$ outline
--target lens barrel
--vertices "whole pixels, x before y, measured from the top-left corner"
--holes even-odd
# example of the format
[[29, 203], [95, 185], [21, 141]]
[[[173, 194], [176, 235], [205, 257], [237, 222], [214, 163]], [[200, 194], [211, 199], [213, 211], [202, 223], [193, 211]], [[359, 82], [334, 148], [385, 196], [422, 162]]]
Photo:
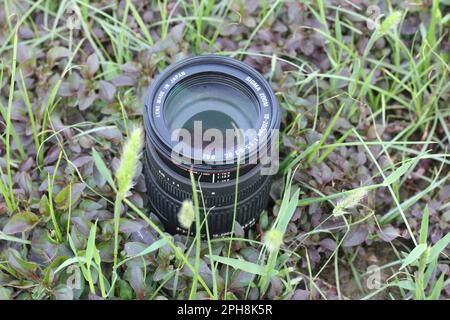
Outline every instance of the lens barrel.
[[[188, 233], [178, 222], [178, 215], [184, 200], [193, 198], [190, 174], [194, 174], [200, 206], [200, 214], [201, 222], [207, 221], [208, 230], [203, 222], [201, 231], [203, 235], [208, 231], [211, 237], [219, 237], [229, 234], [233, 226], [233, 217], [245, 229], [253, 225], [261, 212], [267, 206], [272, 178], [263, 170], [275, 149], [280, 120], [277, 100], [270, 86], [261, 74], [243, 62], [227, 57], [212, 55], [207, 55], [186, 59], [168, 67], [153, 82], [145, 99], [144, 120], [146, 135], [144, 170], [151, 209], [158, 215], [168, 231], [172, 233]], [[217, 142], [218, 135], [208, 139], [208, 132], [218, 134], [236, 133], [233, 139]], [[216, 143], [212, 153], [206, 152], [205, 140], [209, 143]], [[195, 222], [188, 231], [195, 235]], [[255, 134], [243, 136], [240, 132], [255, 132]], [[189, 139], [184, 135], [181, 140], [179, 132], [188, 133]], [[237, 203], [235, 212], [235, 199]]]

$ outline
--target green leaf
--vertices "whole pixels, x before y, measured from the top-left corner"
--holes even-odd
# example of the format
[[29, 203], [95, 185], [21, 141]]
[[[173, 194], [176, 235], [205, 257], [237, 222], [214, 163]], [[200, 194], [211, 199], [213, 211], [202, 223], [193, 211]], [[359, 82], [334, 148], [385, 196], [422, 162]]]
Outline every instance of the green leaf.
[[100, 250], [96, 248], [94, 251], [94, 262], [97, 264], [98, 268], [101, 268], [101, 261]]
[[315, 141], [315, 142], [311, 144], [304, 150], [295, 158], [289, 163], [285, 170], [286, 171], [288, 171], [295, 167], [297, 164], [307, 156], [313, 152], [317, 153], [318, 152], [314, 152], [319, 148], [319, 141]]
[[67, 259], [62, 263], [58, 266], [58, 268], [53, 272], [56, 274], [67, 267], [73, 264], [78, 263], [85, 263], [86, 261], [85, 257], [73, 257], [68, 259]]
[[440, 253], [444, 251], [445, 248], [449, 245], [450, 241], [450, 233], [447, 233], [444, 237], [434, 244], [435, 245], [431, 248], [428, 259], [428, 262], [430, 262], [438, 258]]
[[96, 167], [100, 173], [110, 185], [113, 189], [115, 189], [115, 185], [112, 176], [111, 172], [107, 167], [100, 155], [93, 147], [92, 149], [92, 156], [94, 160]]
[[133, 297], [133, 291], [131, 287], [126, 281], [119, 279], [118, 281], [119, 293], [119, 297], [123, 300], [131, 300]]
[[135, 255], [127, 257], [127, 258], [120, 262], [117, 266], [118, 267], [123, 264], [127, 262], [132, 259], [139, 257], [144, 256], [150, 253], [159, 249], [167, 244], [169, 244], [168, 243], [167, 239], [163, 238], [156, 241], [149, 246], [145, 249], [141, 251]]
[[346, 104], [344, 103], [343, 102], [329, 123], [322, 136], [320, 140], [319, 139], [319, 143], [314, 150], [315, 151], [311, 153], [308, 158], [308, 163], [311, 163], [314, 158], [319, 150], [319, 149], [325, 142], [328, 136], [329, 136], [333, 129], [336, 122], [344, 108]]
[[424, 276], [424, 287], [427, 287], [433, 275], [435, 275], [437, 266], [437, 260], [430, 262], [427, 267]]
[[[359, 78], [361, 64], [361, 60], [357, 58], [353, 64], [352, 80], [353, 79], [354, 79], [358, 80]], [[355, 93], [358, 87], [358, 81], [352, 81], [349, 83], [348, 90], [350, 96], [354, 96]]]
[[131, 258], [133, 258], [143, 256], [148, 254], [161, 248], [167, 244], [168, 243], [166, 239], [162, 238], [153, 243], [148, 247]]
[[97, 220], [91, 227], [88, 239], [85, 256], [86, 258], [86, 263], [87, 269], [90, 269], [91, 263], [94, 256], [96, 249], [95, 242], [96, 238], [96, 234]]
[[16, 242], [26, 244], [31, 244], [31, 241], [25, 240], [15, 237], [6, 235], [2, 232], [0, 230], [0, 240], [3, 240], [11, 242]]
[[[287, 227], [295, 212], [298, 205], [298, 201], [300, 193], [300, 189], [298, 189], [291, 198], [291, 199], [284, 198], [278, 216], [278, 221], [276, 225], [276, 229], [282, 233], [282, 235], [284, 235], [286, 231]], [[284, 206], [283, 203], [286, 201], [287, 202]]]
[[48, 198], [46, 194], [45, 194], [41, 197], [39, 205], [39, 211], [42, 215], [49, 216], [50, 216], [50, 207]]
[[444, 282], [445, 272], [442, 272], [431, 293], [427, 299], [430, 300], [438, 300], [440, 296], [442, 290], [444, 286]]
[[385, 179], [383, 182], [383, 186], [387, 186], [395, 182], [403, 175], [407, 172], [414, 162], [412, 160], [403, 164], [387, 177]]
[[266, 275], [266, 273], [263, 266], [243, 260], [225, 257], [214, 255], [208, 255], [209, 258], [215, 261], [232, 267], [235, 269], [241, 270], [250, 273], [260, 275]]
[[428, 231], [429, 219], [429, 210], [428, 205], [426, 205], [423, 213], [421, 226], [419, 243], [422, 244], [426, 244], [427, 242]]
[[11, 300], [12, 298], [13, 290], [10, 288], [6, 288], [2, 286], [0, 286], [0, 301], [3, 300]]
[[378, 30], [378, 31], [381, 35], [385, 34], [392, 28], [396, 27], [400, 20], [402, 16], [402, 13], [397, 11], [395, 12], [394, 12], [385, 18]]
[[296, 208], [298, 205], [298, 201], [300, 193], [300, 189], [297, 189], [295, 193], [291, 196], [291, 171], [289, 170], [286, 176], [286, 185], [283, 197], [278, 216], [274, 225], [276, 229], [284, 235], [288, 224], [290, 220], [291, 220]]
[[7, 252], [7, 258], [10, 266], [17, 271], [29, 277], [33, 274], [38, 270], [38, 266], [36, 263], [27, 261], [23, 259], [18, 251], [14, 249], [10, 248], [9, 248]]
[[406, 290], [415, 291], [415, 285], [413, 281], [407, 280], [396, 281], [395, 285], [401, 288]]
[[418, 260], [423, 253], [424, 253], [427, 248], [427, 245], [425, 244], [419, 244], [418, 246], [414, 248], [404, 260], [404, 261], [400, 269], [401, 270], [407, 266]]
[[224, 300], [239, 300], [234, 293], [230, 292], [227, 292], [225, 295], [226, 299]]
[[56, 195], [55, 199], [54, 199], [59, 208], [63, 209], [67, 209], [69, 207], [69, 203], [74, 204], [81, 196], [85, 188], [85, 184], [83, 183], [75, 183], [71, 185], [70, 184], [65, 187]]

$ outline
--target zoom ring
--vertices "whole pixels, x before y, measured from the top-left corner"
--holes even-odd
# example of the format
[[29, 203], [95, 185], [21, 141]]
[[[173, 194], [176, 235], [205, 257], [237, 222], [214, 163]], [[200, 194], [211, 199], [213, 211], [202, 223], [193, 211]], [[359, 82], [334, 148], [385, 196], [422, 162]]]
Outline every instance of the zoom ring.
[[[187, 231], [179, 226], [178, 219], [178, 213], [183, 202], [172, 197], [156, 183], [154, 175], [148, 171], [147, 165], [144, 166], [147, 177], [147, 188], [151, 206], [154, 213], [158, 215], [169, 232], [187, 233]], [[254, 194], [249, 197], [238, 202], [236, 212], [236, 221], [245, 229], [251, 227], [255, 222], [260, 213], [266, 208], [269, 197], [271, 179], [267, 179]], [[234, 206], [207, 208], [208, 216], [208, 225], [210, 236], [214, 238], [229, 235], [232, 228]], [[201, 221], [204, 221], [204, 208], [200, 208]], [[191, 234], [195, 234], [195, 225], [190, 228]], [[202, 232], [203, 237], [206, 230], [204, 226]]]
[[[147, 166], [147, 170], [154, 176], [158, 184], [163, 190], [176, 199], [184, 200], [185, 199], [192, 199], [192, 186], [184, 184], [180, 187], [181, 182], [176, 180], [161, 173], [165, 171], [164, 168], [159, 168], [157, 162], [152, 160], [152, 154], [148, 155], [146, 152], [145, 158], [145, 162]], [[201, 183], [200, 186], [202, 188], [203, 198], [198, 201], [204, 201], [206, 207], [217, 207], [229, 205], [234, 203], [235, 188], [234, 185], [226, 190], [222, 189], [222, 190], [214, 194], [207, 186], [212, 184], [206, 183]], [[245, 199], [254, 194], [267, 180], [271, 180], [269, 175], [261, 175], [256, 171], [256, 175], [244, 183], [239, 179], [238, 197], [238, 201]], [[250, 174], [255, 174], [255, 172], [251, 172]]]

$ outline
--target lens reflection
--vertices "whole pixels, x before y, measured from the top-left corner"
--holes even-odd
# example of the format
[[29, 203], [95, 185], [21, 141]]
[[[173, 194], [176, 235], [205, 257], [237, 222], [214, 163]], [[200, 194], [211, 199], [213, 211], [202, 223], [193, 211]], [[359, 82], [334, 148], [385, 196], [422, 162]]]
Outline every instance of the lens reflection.
[[243, 130], [253, 128], [258, 116], [258, 106], [256, 98], [246, 86], [240, 81], [234, 78], [220, 74], [210, 73], [201, 73], [187, 79], [177, 84], [169, 93], [164, 106], [166, 124], [170, 131], [181, 129], [193, 130], [195, 121], [201, 121], [203, 131], [210, 129], [216, 129], [220, 131], [225, 135], [227, 129], [232, 129], [236, 127]]

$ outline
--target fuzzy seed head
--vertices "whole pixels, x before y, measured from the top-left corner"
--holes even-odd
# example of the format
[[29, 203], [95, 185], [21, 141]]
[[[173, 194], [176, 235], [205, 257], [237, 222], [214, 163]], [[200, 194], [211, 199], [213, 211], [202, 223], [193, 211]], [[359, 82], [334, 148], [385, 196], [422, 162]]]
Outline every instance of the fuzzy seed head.
[[130, 135], [123, 148], [120, 164], [116, 172], [116, 175], [118, 187], [118, 193], [123, 196], [129, 191], [132, 186], [132, 182], [136, 169], [137, 164], [139, 159], [143, 144], [143, 132], [141, 127], [136, 127]]
[[270, 253], [278, 250], [283, 242], [283, 235], [279, 230], [273, 229], [268, 231], [265, 234], [265, 244]]
[[367, 192], [363, 189], [356, 189], [356, 190], [352, 192], [346, 197], [338, 201], [336, 206], [333, 211], [334, 216], [341, 216], [347, 213], [347, 210], [354, 207], [360, 203], [362, 199], [366, 196]]
[[182, 204], [182, 206], [178, 214], [178, 219], [180, 224], [183, 228], [188, 229], [190, 228], [195, 218], [194, 208], [192, 202], [189, 200], [184, 200]]
[[402, 13], [397, 11], [395, 12], [394, 12], [385, 18], [379, 28], [379, 33], [382, 35], [386, 34], [389, 30], [396, 27], [401, 19], [402, 15]]

